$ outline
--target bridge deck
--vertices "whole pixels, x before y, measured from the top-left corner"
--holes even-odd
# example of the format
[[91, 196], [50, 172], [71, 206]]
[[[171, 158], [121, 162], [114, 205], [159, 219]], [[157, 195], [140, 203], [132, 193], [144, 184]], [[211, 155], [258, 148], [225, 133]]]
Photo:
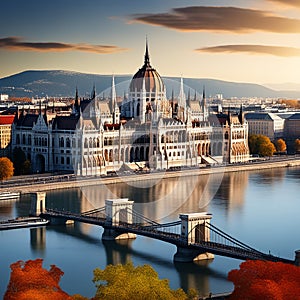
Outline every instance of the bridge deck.
[[[101, 226], [106, 229], [112, 229], [121, 234], [124, 233], [131, 233], [157, 239], [166, 242], [185, 248], [192, 249], [200, 253], [207, 252], [217, 255], [219, 255], [244, 260], [259, 260], [278, 261], [286, 263], [294, 263], [294, 261], [278, 257], [260, 252], [250, 247], [246, 248], [223, 244], [211, 241], [201, 241], [187, 244], [186, 240], [180, 234], [176, 233], [163, 231], [163, 224], [160, 228], [158, 225], [152, 226], [135, 223], [131, 224], [119, 222], [117, 225], [108, 222], [105, 216], [101, 217], [97, 216], [90, 216], [86, 214], [76, 214], [68, 212], [53, 210], [48, 209], [45, 213], [41, 214], [41, 217], [48, 219], [55, 218], [67, 220], [72, 220], [95, 225]], [[172, 223], [176, 225], [176, 222]]]

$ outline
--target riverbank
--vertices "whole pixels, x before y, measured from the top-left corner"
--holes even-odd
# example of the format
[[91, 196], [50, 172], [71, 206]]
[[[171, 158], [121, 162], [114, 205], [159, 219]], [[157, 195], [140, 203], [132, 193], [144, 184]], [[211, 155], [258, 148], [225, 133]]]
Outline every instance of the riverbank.
[[124, 173], [118, 173], [111, 176], [97, 177], [80, 177], [76, 178], [72, 176], [67, 176], [65, 180], [53, 182], [45, 180], [35, 182], [30, 184], [25, 182], [6, 187], [4, 183], [0, 189], [1, 190], [26, 193], [59, 189], [75, 188], [103, 184], [113, 184], [123, 182], [130, 182], [150, 180], [156, 180], [180, 177], [183, 176], [189, 176], [210, 175], [212, 174], [245, 171], [253, 171], [277, 168], [287, 168], [300, 166], [300, 157], [276, 160], [269, 160], [254, 162], [246, 164], [235, 164], [229, 165], [198, 168], [185, 168], [181, 170], [171, 171], [131, 173], [132, 174]]

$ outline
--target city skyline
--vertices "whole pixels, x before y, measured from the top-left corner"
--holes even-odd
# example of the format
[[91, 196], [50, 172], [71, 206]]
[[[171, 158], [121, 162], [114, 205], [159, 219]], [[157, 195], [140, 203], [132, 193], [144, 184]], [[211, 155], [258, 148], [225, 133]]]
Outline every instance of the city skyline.
[[0, 22], [0, 79], [27, 70], [64, 70], [98, 74], [135, 74], [137, 66], [141, 66], [146, 36], [149, 42], [150, 58], [151, 64], [164, 76], [179, 76], [195, 78], [209, 78], [239, 82], [248, 82], [262, 84], [271, 83], [278, 84], [292, 82], [300, 84], [298, 77], [300, 64], [300, 42], [296, 35], [300, 33], [300, 20], [297, 16], [300, 10], [300, 1], [268, 0], [259, 1], [241, 0], [231, 1], [215, 0], [191, 1], [185, 2], [172, 0], [144, 2], [136, 0], [126, 1], [90, 0], [86, 1], [54, 0], [50, 2], [33, 0], [28, 1], [14, 0], [0, 4], [2, 15]]

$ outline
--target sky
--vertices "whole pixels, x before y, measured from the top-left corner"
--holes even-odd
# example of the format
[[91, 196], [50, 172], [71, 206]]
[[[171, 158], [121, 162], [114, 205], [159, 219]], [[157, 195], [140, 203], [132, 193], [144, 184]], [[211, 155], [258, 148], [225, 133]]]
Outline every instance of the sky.
[[196, 78], [210, 78], [236, 82], [267, 83], [300, 83], [300, 0], [194, 0], [190, 1], [174, 0], [46, 0], [0, 0], [0, 78], [27, 70], [63, 70], [97, 74], [134, 74], [143, 64], [146, 36], [148, 41], [151, 65], [163, 76], [170, 76]]

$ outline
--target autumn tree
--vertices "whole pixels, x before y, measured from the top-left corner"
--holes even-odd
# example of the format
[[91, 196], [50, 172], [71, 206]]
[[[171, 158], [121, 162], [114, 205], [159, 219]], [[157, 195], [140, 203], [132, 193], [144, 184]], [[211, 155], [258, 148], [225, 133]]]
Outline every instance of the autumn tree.
[[286, 144], [284, 140], [280, 138], [281, 139], [276, 140], [275, 143], [276, 151], [279, 152], [284, 152], [288, 149], [287, 148]]
[[57, 267], [53, 265], [51, 266], [49, 271], [42, 267], [43, 259], [37, 259], [35, 260], [21, 261], [11, 264], [11, 271], [10, 280], [8, 285], [7, 290], [4, 296], [4, 300], [42, 300], [46, 299], [65, 300], [69, 300], [74, 299], [63, 291], [61, 289], [59, 285], [60, 278], [64, 273]]
[[0, 158], [0, 180], [3, 180], [8, 179], [12, 177], [14, 173], [14, 169], [13, 164], [7, 157], [2, 157], [4, 158]]
[[261, 135], [260, 134], [256, 135], [253, 135], [255, 134], [249, 136], [249, 141], [248, 139], [250, 152], [252, 154], [257, 154], [261, 156], [272, 156], [276, 150], [276, 149], [274, 145], [267, 136]]
[[119, 264], [115, 266], [109, 264], [104, 270], [96, 269], [94, 271], [94, 277], [93, 282], [96, 283], [97, 291], [94, 299], [105, 299], [109, 300], [120, 299], [133, 299], [137, 300], [152, 299], [188, 299], [188, 295], [181, 289], [171, 290], [167, 279], [159, 279], [158, 275], [152, 267], [148, 265], [134, 267], [132, 263], [128, 263], [124, 265]]
[[229, 299], [234, 300], [246, 299], [251, 300], [263, 299], [274, 300], [284, 299], [285, 300], [292, 300], [299, 299], [300, 291], [300, 268], [294, 265], [277, 262], [260, 261], [247, 261], [242, 263], [239, 270], [233, 270], [229, 272], [228, 279], [234, 283], [234, 290]]
[[300, 151], [300, 139], [296, 139], [294, 145], [296, 154], [297, 153], [299, 153]]

